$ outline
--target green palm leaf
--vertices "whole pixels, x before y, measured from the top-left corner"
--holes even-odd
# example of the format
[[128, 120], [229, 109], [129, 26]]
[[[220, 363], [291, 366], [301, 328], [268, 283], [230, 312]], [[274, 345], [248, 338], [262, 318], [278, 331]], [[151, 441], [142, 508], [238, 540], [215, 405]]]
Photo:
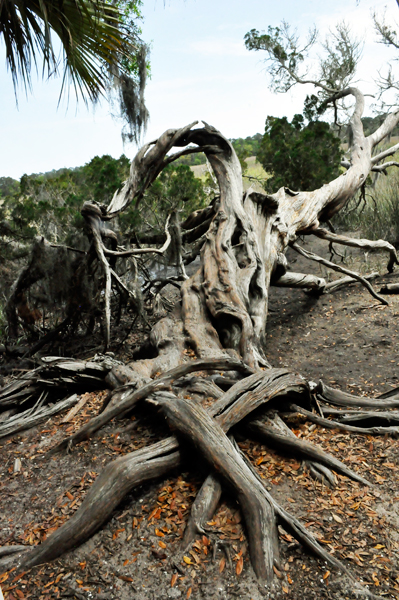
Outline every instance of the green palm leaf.
[[[0, 0], [0, 36], [4, 40], [6, 51], [6, 60], [15, 85], [21, 80], [26, 87], [30, 87], [32, 68], [37, 67], [38, 57], [42, 60], [43, 74], [51, 75], [63, 73], [63, 91], [67, 83], [71, 83], [77, 93], [87, 100], [95, 101], [106, 91], [111, 70], [119, 70], [123, 64], [122, 58], [136, 53], [138, 46], [129, 37], [129, 32], [123, 30], [122, 15], [116, 7], [100, 0], [36, 0], [20, 1]], [[63, 56], [58, 57], [55, 51], [53, 38], [60, 38]]]

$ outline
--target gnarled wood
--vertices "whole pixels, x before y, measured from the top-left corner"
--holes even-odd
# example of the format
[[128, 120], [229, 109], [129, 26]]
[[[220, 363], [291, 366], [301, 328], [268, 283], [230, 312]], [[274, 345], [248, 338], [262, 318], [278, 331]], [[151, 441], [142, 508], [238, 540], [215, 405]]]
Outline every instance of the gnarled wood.
[[307, 250], [301, 247], [298, 244], [294, 243], [290, 246], [304, 257], [317, 262], [331, 269], [345, 274], [357, 280], [365, 286], [373, 297], [380, 301], [383, 305], [388, 305], [388, 303], [383, 297], [376, 293], [369, 282], [365, 278], [358, 274], [319, 256], [314, 253]]
[[252, 421], [248, 427], [251, 432], [255, 433], [257, 437], [265, 441], [275, 447], [285, 451], [289, 451], [294, 455], [298, 454], [311, 460], [322, 464], [348, 477], [365, 485], [371, 486], [372, 484], [362, 477], [347, 467], [340, 461], [322, 450], [307, 442], [290, 436], [277, 433], [270, 425], [257, 421]]
[[368, 250], [383, 250], [389, 253], [390, 257], [387, 268], [388, 272], [392, 272], [395, 264], [399, 264], [398, 258], [396, 250], [392, 244], [383, 240], [379, 240], [373, 241], [365, 239], [358, 239], [336, 234], [329, 231], [323, 228], [318, 228], [312, 231], [312, 234], [322, 239], [328, 240], [328, 241], [352, 247]]
[[23, 557], [22, 567], [26, 569], [54, 559], [72, 548], [81, 544], [92, 535], [107, 520], [114, 509], [131, 489], [153, 478], [164, 475], [173, 468], [179, 465], [181, 459], [177, 440], [172, 437], [150, 446], [121, 457], [109, 464], [98, 477], [88, 493], [79, 509], [70, 519], [39, 546], [33, 549], [28, 555]]
[[[132, 202], [139, 203], [145, 191], [164, 167], [180, 156], [193, 152], [192, 144], [205, 153], [219, 184], [220, 196], [211, 206], [186, 220], [182, 240], [198, 241], [197, 247], [188, 252], [187, 260], [200, 251], [200, 265], [196, 273], [181, 285], [182, 306], [155, 325], [149, 342], [155, 356], [130, 363], [126, 383], [115, 390], [106, 409], [56, 449], [69, 447], [92, 435], [113, 418], [126, 416], [141, 399], [159, 405], [175, 433], [196, 446], [199, 453], [208, 463], [211, 475], [194, 505], [192, 521], [187, 531], [187, 540], [203, 526], [203, 519], [215, 509], [219, 493], [217, 478], [236, 493], [243, 510], [249, 538], [251, 559], [256, 574], [263, 581], [271, 582], [274, 561], [278, 561], [277, 519], [322, 559], [345, 571], [345, 567], [321, 547], [307, 529], [281, 508], [269, 494], [259, 476], [226, 433], [260, 407], [272, 406], [274, 410], [287, 409], [326, 426], [356, 431], [398, 433], [399, 427], [359, 428], [320, 417], [307, 410], [311, 404], [311, 392], [325, 402], [343, 406], [398, 407], [398, 398], [375, 401], [355, 398], [319, 385], [315, 391], [303, 377], [286, 369], [272, 369], [264, 356], [269, 287], [273, 283], [285, 285], [288, 281], [318, 290], [324, 285], [321, 279], [287, 273], [286, 249], [290, 243], [294, 247], [298, 235], [317, 231], [320, 223], [339, 211], [363, 184], [374, 164], [371, 155], [373, 148], [399, 121], [399, 113], [387, 118], [377, 132], [365, 139], [361, 119], [365, 99], [356, 87], [333, 93], [333, 101], [352, 95], [356, 105], [351, 120], [353, 139], [351, 147], [352, 156], [348, 171], [318, 190], [296, 192], [284, 187], [274, 194], [261, 194], [250, 189], [243, 193], [240, 163], [231, 144], [220, 132], [208, 125], [195, 129], [194, 125], [167, 131], [158, 139], [141, 149], [132, 163], [130, 175], [123, 188], [116, 193], [108, 207], [84, 207], [82, 212], [90, 224], [95, 249], [106, 278], [105, 300], [108, 322], [110, 307], [109, 297], [112, 277], [118, 282], [114, 265], [121, 253], [114, 247], [107, 251], [103, 238], [115, 245], [115, 235], [105, 225]], [[24, 559], [24, 566], [30, 566], [49, 560], [86, 539], [101, 525], [123, 496], [136, 483], [161, 474], [181, 462], [177, 438], [169, 438], [159, 444], [124, 457], [110, 464], [98, 478], [75, 516]], [[171, 393], [171, 385], [192, 371], [227, 371], [226, 377], [215, 378], [214, 385], [194, 385], [216, 400], [206, 410], [199, 404]], [[274, 442], [335, 468], [365, 484], [369, 483], [338, 462], [298, 440], [274, 433]], [[0, 406], [7, 408], [37, 392], [39, 371], [0, 394]], [[68, 374], [65, 362], [54, 381], [74, 385], [74, 372]], [[370, 288], [363, 278], [326, 260], [325, 265], [352, 276]], [[120, 372], [116, 367], [107, 372], [108, 381], [118, 386]], [[187, 348], [193, 349], [199, 360], [187, 362]], [[84, 375], [89, 381], [99, 373]], [[173, 147], [181, 148], [175, 154], [169, 155]], [[164, 374], [157, 379], [150, 379], [160, 372]], [[372, 289], [374, 297], [386, 304]]]

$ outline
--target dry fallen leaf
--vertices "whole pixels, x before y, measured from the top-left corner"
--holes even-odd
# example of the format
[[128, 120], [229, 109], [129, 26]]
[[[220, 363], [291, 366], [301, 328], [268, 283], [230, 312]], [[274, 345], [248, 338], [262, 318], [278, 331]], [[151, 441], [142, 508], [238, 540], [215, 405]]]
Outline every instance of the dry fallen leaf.
[[222, 573], [225, 567], [226, 562], [224, 557], [222, 557], [219, 564], [219, 572]]
[[117, 576], [117, 577], [122, 580], [128, 582], [133, 582], [133, 578], [128, 576], [120, 575]]
[[173, 575], [171, 579], [171, 587], [173, 587], [175, 585], [178, 578], [178, 574], [177, 573], [173, 574]]
[[380, 583], [375, 572], [371, 575], [373, 581], [376, 586], [379, 586], [380, 584]]
[[282, 574], [273, 564], [273, 570], [277, 577], [280, 579], [282, 578]]
[[117, 538], [121, 532], [125, 531], [125, 529], [123, 528], [121, 529], [117, 529], [114, 533], [112, 538], [113, 540]]
[[187, 592], [186, 598], [189, 599], [191, 595], [192, 591], [192, 588], [190, 587]]
[[239, 576], [241, 573], [243, 569], [243, 558], [241, 555], [238, 561], [237, 560], [236, 569], [236, 574]]
[[164, 549], [166, 548], [166, 544], [162, 541], [160, 540], [158, 543], [160, 547]]
[[191, 559], [189, 557], [185, 556], [183, 556], [183, 560], [186, 564], [191, 565], [192, 563]]
[[330, 573], [329, 569], [328, 571], [325, 572], [323, 576], [323, 580], [325, 580], [329, 577]]
[[158, 529], [155, 529], [155, 534], [159, 537], [163, 537], [166, 535]]
[[337, 515], [333, 513], [332, 512], [332, 516], [335, 521], [342, 524], [343, 522], [341, 518]]

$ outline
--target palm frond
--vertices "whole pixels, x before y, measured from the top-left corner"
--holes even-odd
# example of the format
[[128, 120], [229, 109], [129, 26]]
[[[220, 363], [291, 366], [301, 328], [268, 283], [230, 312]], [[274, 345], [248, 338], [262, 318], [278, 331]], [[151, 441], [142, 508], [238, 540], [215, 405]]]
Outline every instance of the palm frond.
[[[6, 60], [12, 76], [15, 88], [20, 81], [27, 87], [31, 87], [31, 71], [36, 68], [40, 56], [43, 67], [43, 74], [49, 76], [63, 72], [62, 90], [65, 90], [67, 83], [71, 83], [77, 94], [82, 96], [85, 100], [95, 101], [107, 90], [109, 70], [115, 64], [120, 67], [121, 57], [134, 54], [136, 47], [123, 30], [121, 15], [116, 7], [101, 0], [35, 0], [21, 1], [0, 0], [0, 36], [4, 39], [6, 51]], [[63, 57], [56, 57], [53, 40], [54, 34], [61, 42]]]

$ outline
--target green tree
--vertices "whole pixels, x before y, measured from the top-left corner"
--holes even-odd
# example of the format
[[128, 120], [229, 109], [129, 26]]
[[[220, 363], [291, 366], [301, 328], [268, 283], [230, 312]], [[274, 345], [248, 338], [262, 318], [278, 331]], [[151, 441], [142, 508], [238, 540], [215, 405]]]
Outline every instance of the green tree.
[[253, 136], [249, 136], [245, 138], [238, 138], [230, 140], [235, 151], [240, 160], [244, 160], [247, 158], [254, 156], [258, 154], [261, 141], [263, 136], [259, 132]]
[[305, 125], [305, 120], [302, 115], [296, 114], [290, 123], [286, 117], [280, 118], [268, 117], [266, 121], [265, 132], [258, 151], [257, 158], [264, 168], [271, 176], [266, 185], [270, 191], [274, 192], [283, 186], [296, 190], [315, 189], [330, 181], [339, 175], [342, 153], [340, 140], [334, 133], [329, 124], [322, 121], [312, 121]]
[[167, 216], [173, 211], [178, 211], [182, 221], [193, 211], [205, 206], [207, 198], [202, 180], [196, 177], [188, 165], [180, 164], [172, 164], [163, 169], [163, 170], [146, 193], [138, 208], [132, 207], [125, 213], [121, 213], [119, 217], [122, 229], [126, 229], [129, 225], [135, 228], [139, 226], [144, 229], [151, 230], [157, 233], [163, 232]]
[[104, 155], [101, 157], [96, 156], [87, 164], [82, 168], [81, 176], [83, 176], [82, 184], [87, 190], [87, 194], [97, 202], [108, 204], [116, 190], [122, 186], [124, 180], [128, 178], [130, 162], [126, 156], [122, 154], [119, 159], [115, 159], [109, 155]]

